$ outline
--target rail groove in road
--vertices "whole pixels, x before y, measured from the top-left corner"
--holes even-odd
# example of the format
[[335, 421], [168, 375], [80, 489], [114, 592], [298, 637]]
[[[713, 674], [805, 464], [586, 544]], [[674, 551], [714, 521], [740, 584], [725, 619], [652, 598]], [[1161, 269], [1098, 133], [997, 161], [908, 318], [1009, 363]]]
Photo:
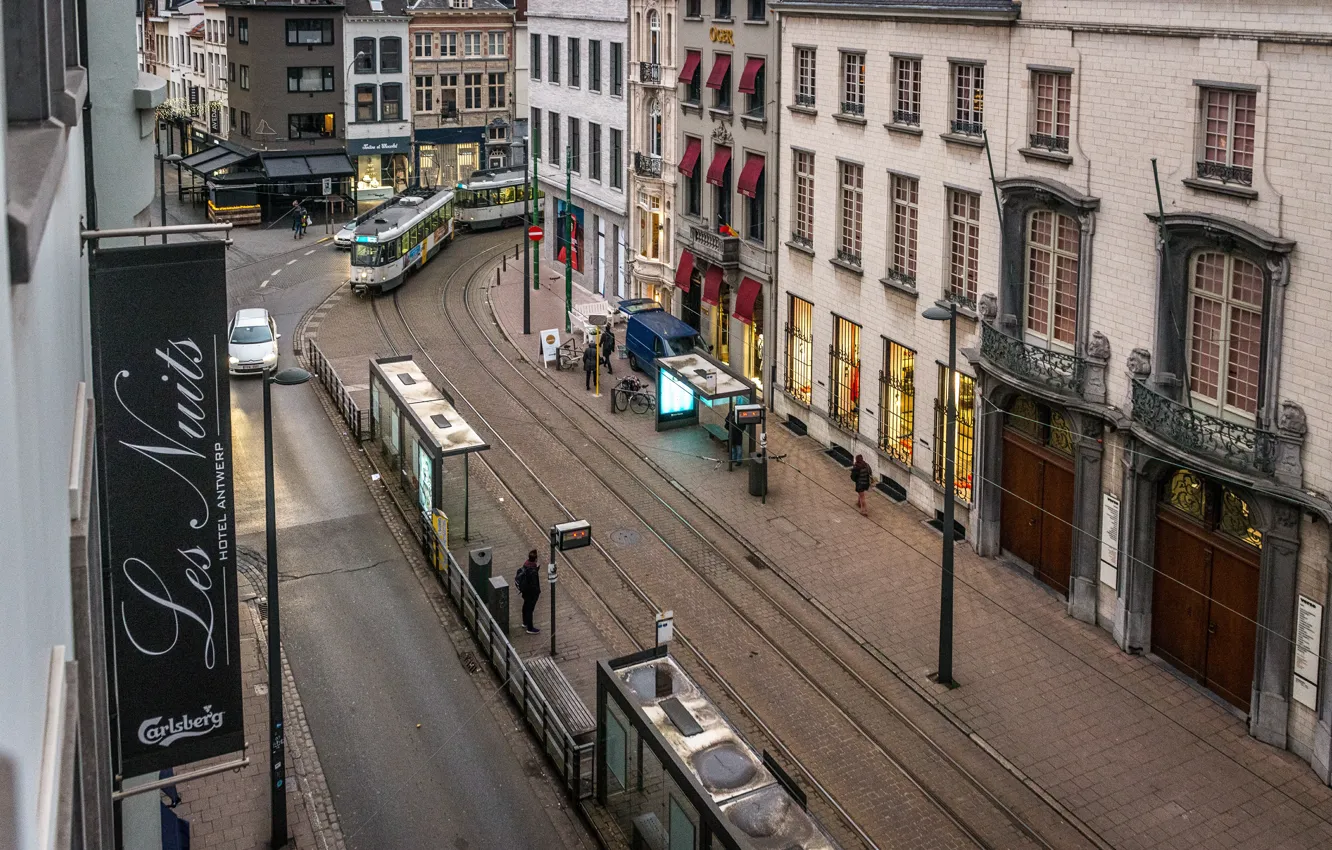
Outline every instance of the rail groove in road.
[[[874, 843], [839, 798], [857, 796], [853, 807], [868, 814], [876, 803], [905, 811], [912, 822], [889, 818], [882, 839], [890, 846], [1055, 846], [988, 790], [892, 704], [892, 700], [859, 675], [737, 564], [539, 387], [503, 352], [477, 308], [475, 287], [492, 248], [460, 263], [432, 289], [421, 275], [392, 298], [398, 323], [417, 350], [507, 450], [485, 461], [512, 492], [519, 477], [530, 478], [549, 499], [559, 520], [574, 515], [587, 488], [574, 486], [574, 495], [561, 498], [551, 486], [592, 485], [617, 513], [641, 523], [661, 553], [649, 562], [656, 568], [673, 559], [687, 572], [673, 571], [670, 579], [630, 569], [602, 546], [596, 564], [580, 557], [576, 570], [615, 620], [632, 636], [628, 611], [658, 610], [656, 601], [688, 587], [697, 608], [674, 607], [684, 616], [713, 612], [697, 619], [709, 628], [681, 628], [683, 643], [791, 759], [864, 841]], [[823, 705], [824, 711], [806, 713], [823, 728], [814, 757], [798, 758], [783, 740], [793, 733], [772, 728], [783, 722], [774, 691]], [[846, 784], [846, 777], [828, 765], [863, 763], [864, 757], [885, 761], [896, 777], [885, 777], [880, 762], [879, 782], [892, 785], [889, 794], [871, 795], [829, 787]], [[760, 682], [735, 683], [756, 665], [727, 651], [748, 646], [755, 638], [783, 662], [763, 669]], [[441, 335], [435, 322], [413, 326], [400, 307], [408, 299], [421, 308], [413, 317], [441, 314], [451, 334]], [[539, 529], [553, 516], [549, 506], [530, 505], [514, 495]], [[377, 301], [370, 306], [387, 344], [400, 351]], [[489, 418], [471, 401], [487, 395]], [[492, 408], [501, 403], [516, 414], [507, 418]], [[446, 358], [452, 378], [439, 367], [434, 355]], [[479, 370], [467, 369], [454, 353], [475, 362]], [[748, 701], [740, 696], [742, 686], [751, 695]], [[766, 699], [767, 711], [753, 704]], [[823, 767], [808, 763], [823, 757]]]

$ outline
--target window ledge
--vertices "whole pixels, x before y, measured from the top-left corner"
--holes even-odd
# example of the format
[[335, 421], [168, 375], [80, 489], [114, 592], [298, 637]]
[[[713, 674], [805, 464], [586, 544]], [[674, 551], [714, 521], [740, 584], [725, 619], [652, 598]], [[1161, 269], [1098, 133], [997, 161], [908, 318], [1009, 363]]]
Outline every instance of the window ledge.
[[741, 115], [741, 119], [742, 125], [748, 128], [755, 128], [766, 131], [767, 125], [767, 121], [766, 117], [757, 117], [746, 115]]
[[837, 121], [843, 123], [863, 126], [867, 126], [867, 121], [864, 117], [841, 113], [834, 113], [833, 118]]
[[135, 109], [144, 110], [154, 109], [166, 100], [166, 79], [140, 71], [133, 95]]
[[908, 284], [901, 280], [887, 275], [879, 280], [886, 287], [897, 291], [913, 299], [919, 298], [919, 292], [915, 286]]
[[919, 137], [923, 137], [923, 130], [918, 126], [909, 125], [894, 123], [887, 123], [883, 125], [890, 132]]
[[696, 114], [700, 116], [702, 115], [702, 108], [701, 103], [682, 101], [681, 104], [682, 111]]
[[816, 108], [795, 104], [787, 104], [787, 109], [791, 112], [811, 116], [817, 116], [818, 112]]
[[743, 20], [743, 22], [746, 26], [761, 26], [765, 27], [769, 25], [770, 22], [766, 19], [748, 19]]
[[790, 390], [783, 387], [779, 390], [788, 400], [806, 410], [812, 410], [812, 404], [794, 393]]
[[701, 15], [697, 16], [687, 16], [683, 16], [682, 20], [688, 22], [702, 22], [705, 20]]
[[716, 17], [712, 19], [714, 23], [719, 23], [734, 24], [734, 17]]
[[708, 110], [709, 115], [714, 118], [729, 120], [733, 120], [734, 116], [733, 110], [731, 108], [709, 107]]
[[815, 257], [815, 253], [812, 247], [811, 247], [792, 241], [787, 240], [784, 244], [789, 248], [793, 250], [807, 255], [812, 258]]
[[1182, 179], [1183, 184], [1191, 189], [1249, 200], [1254, 200], [1259, 197], [1259, 193], [1250, 187], [1232, 184], [1226, 184], [1214, 181], [1190, 177]]
[[982, 148], [986, 145], [983, 137], [948, 133], [944, 133], [939, 135], [945, 142], [978, 149]]
[[1042, 160], [1065, 166], [1070, 166], [1073, 162], [1073, 157], [1066, 153], [1038, 148], [1024, 147], [1019, 149], [1019, 153], [1023, 156], [1028, 159]]
[[12, 167], [6, 169], [6, 212], [9, 234], [9, 259], [11, 283], [31, 283], [36, 258], [54, 203], [68, 151], [68, 130], [53, 121], [13, 123], [8, 125], [6, 139], [6, 160]]
[[843, 269], [858, 276], [863, 276], [864, 272], [862, 267], [840, 259], [835, 257], [829, 259], [829, 262], [833, 265]]

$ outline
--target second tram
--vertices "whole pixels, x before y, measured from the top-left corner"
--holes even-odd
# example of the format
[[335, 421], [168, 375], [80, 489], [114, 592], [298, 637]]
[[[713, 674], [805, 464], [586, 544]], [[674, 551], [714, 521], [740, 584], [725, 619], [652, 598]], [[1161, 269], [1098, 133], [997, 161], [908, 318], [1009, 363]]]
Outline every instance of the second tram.
[[408, 272], [423, 265], [451, 242], [455, 234], [454, 209], [454, 190], [412, 186], [357, 226], [353, 237], [351, 261], [351, 288], [358, 296], [392, 291], [403, 283]]
[[[473, 171], [465, 183], [459, 184], [456, 203], [459, 224], [473, 230], [497, 228], [521, 224], [524, 220], [531, 191], [524, 178], [524, 170], [521, 166]], [[538, 189], [537, 199], [538, 221], [544, 193]]]

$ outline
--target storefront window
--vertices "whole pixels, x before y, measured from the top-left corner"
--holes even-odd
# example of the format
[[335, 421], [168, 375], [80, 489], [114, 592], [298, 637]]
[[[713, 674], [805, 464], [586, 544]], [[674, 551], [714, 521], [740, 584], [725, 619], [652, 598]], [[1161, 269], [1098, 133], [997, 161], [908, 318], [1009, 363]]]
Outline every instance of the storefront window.
[[761, 390], [763, 386], [764, 338], [764, 308], [762, 291], [755, 300], [750, 322], [745, 325], [745, 373]]
[[1227, 487], [1209, 482], [1190, 470], [1180, 469], [1167, 479], [1163, 488], [1162, 499], [1170, 506], [1210, 529], [1218, 531], [1254, 548], [1261, 549], [1263, 544], [1263, 533], [1252, 526], [1249, 504], [1237, 492]]
[[785, 391], [795, 399], [807, 405], [812, 401], [812, 370], [813, 350], [812, 303], [793, 295], [790, 297], [786, 330], [786, 364]]
[[953, 438], [955, 467], [954, 472], [955, 495], [960, 500], [971, 502], [973, 490], [973, 478], [972, 474], [975, 432], [974, 411], [974, 378], [959, 372], [954, 373], [951, 380], [946, 366], [940, 365], [938, 386], [935, 403], [933, 475], [935, 482], [941, 486], [947, 486], [945, 470], [946, 414], [947, 400], [951, 390], [956, 400], [956, 430]]
[[860, 406], [860, 326], [840, 316], [833, 315], [833, 344], [830, 354], [829, 383], [829, 417], [838, 425], [850, 431], [858, 430]]

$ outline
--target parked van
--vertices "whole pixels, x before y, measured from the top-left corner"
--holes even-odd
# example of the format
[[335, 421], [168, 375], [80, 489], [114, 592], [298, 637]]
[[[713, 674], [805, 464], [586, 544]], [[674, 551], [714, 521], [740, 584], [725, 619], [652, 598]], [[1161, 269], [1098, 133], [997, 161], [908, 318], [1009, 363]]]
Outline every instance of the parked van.
[[655, 358], [673, 356], [687, 353], [694, 348], [698, 340], [698, 332], [690, 325], [662, 310], [631, 313], [628, 318], [625, 332], [627, 348], [631, 367], [638, 371], [651, 370]]

